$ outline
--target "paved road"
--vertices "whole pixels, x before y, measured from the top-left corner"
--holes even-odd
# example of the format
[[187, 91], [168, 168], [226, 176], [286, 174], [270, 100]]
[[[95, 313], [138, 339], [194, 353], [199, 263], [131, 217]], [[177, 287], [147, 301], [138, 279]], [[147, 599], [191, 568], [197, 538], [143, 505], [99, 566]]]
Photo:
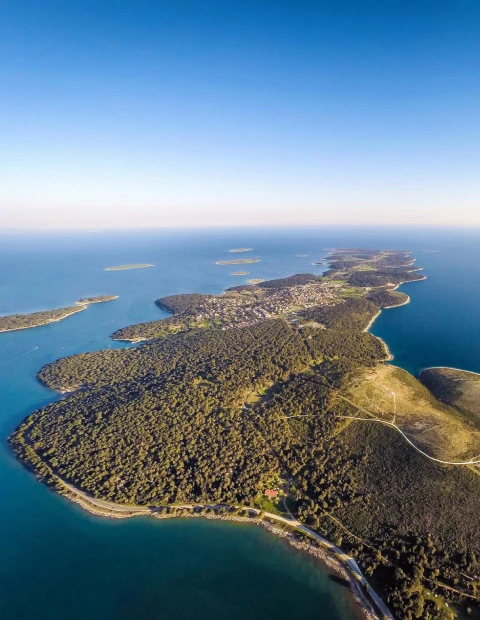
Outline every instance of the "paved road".
[[[393, 616], [382, 600], [373, 589], [369, 586], [367, 581], [360, 569], [356, 561], [330, 542], [312, 530], [293, 518], [287, 518], [268, 512], [262, 513], [271, 520], [285, 524], [310, 536], [332, 551], [337, 558], [345, 565], [346, 565], [354, 577], [361, 585], [365, 592], [365, 587], [368, 585], [368, 594], [382, 614], [385, 619], [394, 620]], [[125, 513], [150, 514], [155, 511], [155, 508], [134, 505], [130, 506], [122, 505], [107, 501], [95, 498], [77, 489], [73, 486], [59, 479], [59, 482], [72, 493], [94, 505], [100, 508], [104, 508], [111, 511]], [[193, 508], [198, 507], [205, 508], [218, 509], [224, 507], [231, 507], [224, 504], [211, 505], [189, 504], [184, 505], [177, 505], [171, 506], [177, 508]], [[259, 509], [243, 506], [235, 506], [235, 508], [243, 508], [255, 514], [259, 515], [263, 512]]]

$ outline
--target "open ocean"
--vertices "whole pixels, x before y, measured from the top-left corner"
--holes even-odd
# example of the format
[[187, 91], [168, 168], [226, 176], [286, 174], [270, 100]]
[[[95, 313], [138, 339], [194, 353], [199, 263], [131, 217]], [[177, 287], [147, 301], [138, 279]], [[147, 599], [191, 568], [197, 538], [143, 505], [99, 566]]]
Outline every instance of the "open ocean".
[[[328, 570], [259, 527], [201, 520], [172, 520], [160, 522], [147, 518], [112, 520], [96, 517], [50, 491], [15, 461], [6, 439], [20, 421], [32, 411], [60, 397], [42, 386], [35, 378], [41, 366], [60, 357], [94, 349], [129, 346], [109, 340], [109, 335], [119, 327], [168, 316], [152, 303], [160, 296], [191, 292], [218, 293], [251, 277], [268, 279], [308, 272], [319, 274], [327, 267], [311, 266], [333, 247], [377, 247], [411, 250], [428, 279], [400, 287], [412, 297], [409, 305], [383, 312], [370, 331], [386, 340], [397, 364], [416, 374], [424, 367], [445, 365], [480, 372], [480, 231], [309, 228], [304, 230], [237, 230], [61, 233], [0, 233], [0, 315], [68, 306], [81, 297], [102, 294], [119, 294], [119, 300], [93, 306], [56, 324], [0, 335], [0, 618], [37, 620], [92, 619], [227, 618], [244, 620], [253, 618], [347, 620], [357, 617], [343, 586], [331, 579]], [[254, 247], [245, 257], [260, 258], [261, 262], [240, 267], [215, 265], [215, 261], [235, 258], [227, 250], [237, 247]], [[152, 268], [107, 272], [103, 268], [128, 263], [154, 263]], [[246, 268], [251, 275], [237, 278], [230, 272]]]

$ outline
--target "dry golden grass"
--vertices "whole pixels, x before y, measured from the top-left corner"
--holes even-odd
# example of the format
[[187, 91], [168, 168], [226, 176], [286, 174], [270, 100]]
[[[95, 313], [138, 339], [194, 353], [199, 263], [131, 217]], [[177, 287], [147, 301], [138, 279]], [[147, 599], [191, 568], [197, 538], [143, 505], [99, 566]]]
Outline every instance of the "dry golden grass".
[[[353, 381], [345, 396], [355, 404], [379, 419], [394, 423], [420, 448], [435, 458], [457, 462], [470, 460], [480, 456], [480, 430], [470, 423], [463, 413], [455, 407], [443, 403], [436, 399], [430, 391], [409, 373], [397, 367], [389, 365], [381, 365], [364, 372]], [[365, 412], [359, 412], [361, 417]]]

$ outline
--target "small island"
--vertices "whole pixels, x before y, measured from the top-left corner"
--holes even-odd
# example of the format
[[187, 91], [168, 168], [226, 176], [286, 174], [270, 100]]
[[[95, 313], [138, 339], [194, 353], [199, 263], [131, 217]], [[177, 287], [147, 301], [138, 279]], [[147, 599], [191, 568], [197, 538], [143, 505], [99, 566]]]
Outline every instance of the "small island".
[[108, 271], [117, 271], [122, 270], [137, 269], [141, 268], [154, 267], [154, 265], [152, 264], [128, 264], [126, 265], [108, 267], [103, 270]]
[[307, 254], [296, 254], [295, 257], [299, 258], [303, 258], [307, 257]]
[[260, 259], [237, 259], [235, 260], [217, 261], [216, 264], [219, 265], [231, 265], [244, 264], [248, 264], [260, 262]]
[[37, 327], [62, 320], [73, 314], [84, 310], [87, 306], [74, 305], [74, 306], [23, 314], [17, 314], [0, 317], [0, 332], [6, 332], [19, 330]]
[[95, 297], [80, 298], [73, 306], [66, 307], [30, 313], [9, 315], [0, 317], [0, 333], [38, 327], [60, 321], [74, 314], [85, 310], [89, 304], [106, 302], [118, 298], [118, 296], [99, 295]]
[[100, 295], [97, 296], [81, 298], [75, 303], [83, 306], [96, 303], [102, 303], [110, 301], [118, 298], [118, 295]]
[[239, 253], [248, 252], [253, 250], [253, 248], [238, 248], [234, 249], [230, 249], [229, 252], [232, 253]]
[[233, 271], [231, 275], [236, 276], [242, 276], [247, 275], [250, 273], [247, 271], [235, 271], [234, 273]]

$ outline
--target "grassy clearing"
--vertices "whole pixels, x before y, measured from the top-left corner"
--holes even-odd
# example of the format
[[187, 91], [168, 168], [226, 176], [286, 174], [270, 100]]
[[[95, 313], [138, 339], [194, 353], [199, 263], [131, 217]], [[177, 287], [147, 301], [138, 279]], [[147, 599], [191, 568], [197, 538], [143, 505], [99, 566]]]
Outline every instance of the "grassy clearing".
[[441, 402], [420, 382], [404, 370], [390, 365], [379, 365], [372, 370], [361, 373], [352, 384], [346, 395], [356, 405], [368, 411], [376, 417], [396, 424], [422, 449], [433, 456], [444, 460], [455, 461], [469, 460], [480, 454], [480, 431], [467, 422], [464, 414], [454, 407]]
[[255, 500], [254, 505], [257, 508], [265, 512], [281, 515], [285, 514], [285, 510], [281, 496], [272, 501], [269, 497], [262, 495]]

